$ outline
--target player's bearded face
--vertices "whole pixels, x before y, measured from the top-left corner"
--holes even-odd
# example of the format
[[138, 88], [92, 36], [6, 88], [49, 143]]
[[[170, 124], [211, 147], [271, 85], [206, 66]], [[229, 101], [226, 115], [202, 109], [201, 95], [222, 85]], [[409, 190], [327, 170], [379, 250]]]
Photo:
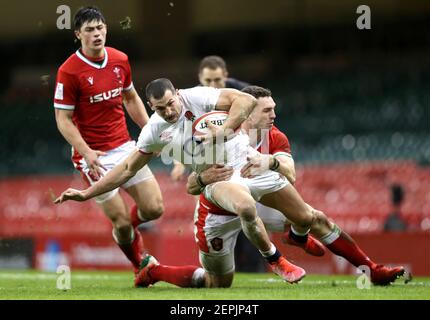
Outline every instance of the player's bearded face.
[[150, 98], [150, 103], [152, 111], [153, 110], [161, 117], [167, 122], [171, 123], [175, 123], [179, 118], [182, 108], [180, 102], [179, 97], [176, 92], [174, 94], [169, 90], [167, 90], [163, 97], [159, 99]]
[[79, 32], [76, 33], [76, 35], [81, 42], [83, 49], [88, 49], [94, 51], [99, 51], [103, 49], [106, 41], [107, 27], [102, 21], [97, 21], [96, 20], [89, 22], [85, 22], [82, 26]]

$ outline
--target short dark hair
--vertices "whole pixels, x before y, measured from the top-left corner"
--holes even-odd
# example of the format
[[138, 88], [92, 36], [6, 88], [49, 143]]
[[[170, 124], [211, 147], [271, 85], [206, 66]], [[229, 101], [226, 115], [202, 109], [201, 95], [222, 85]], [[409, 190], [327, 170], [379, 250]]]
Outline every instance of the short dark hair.
[[150, 97], [151, 98], [157, 99], [161, 99], [164, 95], [167, 90], [170, 90], [173, 94], [175, 91], [175, 89], [172, 83], [169, 79], [165, 78], [160, 78], [152, 81], [146, 86], [146, 96], [149, 102]]
[[241, 90], [242, 92], [247, 93], [251, 95], [257, 99], [259, 98], [266, 97], [270, 97], [272, 96], [272, 92], [268, 89], [262, 87], [256, 86], [247, 86]]
[[79, 31], [83, 24], [87, 22], [96, 21], [101, 21], [104, 23], [106, 22], [104, 17], [100, 10], [97, 7], [93, 6], [88, 6], [86, 7], [81, 7], [76, 13], [74, 17], [74, 29], [75, 31]]
[[199, 66], [199, 74], [204, 68], [208, 68], [214, 70], [218, 68], [220, 68], [226, 71], [227, 71], [227, 68], [225, 60], [219, 56], [213, 55], [209, 56], [207, 56], [202, 59]]

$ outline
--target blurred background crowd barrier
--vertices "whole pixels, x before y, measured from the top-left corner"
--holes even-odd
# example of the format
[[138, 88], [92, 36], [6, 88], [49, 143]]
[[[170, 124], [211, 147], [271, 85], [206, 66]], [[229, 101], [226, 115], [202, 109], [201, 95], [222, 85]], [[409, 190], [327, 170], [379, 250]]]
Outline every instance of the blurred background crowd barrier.
[[[272, 90], [277, 106], [276, 125], [289, 136], [297, 169], [297, 187], [306, 201], [324, 211], [348, 232], [352, 234], [375, 259], [383, 263], [404, 263], [417, 274], [430, 275], [430, 69], [430, 3], [423, 1], [368, 1], [371, 12], [371, 30], [359, 30], [356, 25], [358, 1], [282, 0], [259, 1], [253, 0], [192, 0], [170, 1], [145, 0], [101, 1], [48, 1], [41, 4], [29, 1], [2, 4], [0, 24], [0, 101], [2, 114], [0, 121], [0, 268], [35, 268], [53, 271], [59, 263], [78, 268], [99, 268], [122, 269], [130, 266], [112, 241], [110, 223], [93, 201], [54, 206], [51, 199], [69, 186], [84, 187], [70, 161], [70, 148], [57, 130], [54, 116], [53, 97], [56, 71], [63, 61], [78, 48], [71, 30], [56, 29], [57, 7], [62, 4], [70, 6], [73, 14], [80, 6], [94, 4], [103, 11], [108, 23], [108, 45], [126, 52], [131, 62], [135, 86], [143, 99], [145, 85], [154, 78], [169, 77], [179, 88], [196, 86], [198, 62], [206, 55], [218, 54], [225, 59], [231, 76]], [[164, 216], [142, 230], [148, 249], [164, 263], [184, 264], [198, 262], [193, 235], [194, 199], [186, 194], [184, 182], [172, 183], [169, 179], [169, 168], [157, 160], [151, 167], [160, 183], [166, 209]], [[354, 273], [339, 259], [329, 254], [323, 259], [308, 258], [294, 248], [279, 245], [286, 255], [316, 273]], [[136, 140], [140, 130], [129, 120], [129, 130]]]

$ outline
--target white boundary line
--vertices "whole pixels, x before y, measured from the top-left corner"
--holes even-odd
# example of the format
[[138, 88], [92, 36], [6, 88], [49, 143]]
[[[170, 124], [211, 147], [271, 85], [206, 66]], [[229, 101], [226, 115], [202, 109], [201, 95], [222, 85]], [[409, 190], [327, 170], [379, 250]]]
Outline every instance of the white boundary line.
[[[52, 274], [32, 274], [10, 273], [0, 273], [0, 279], [5, 280], [14, 280], [18, 279], [27, 280], [54, 280], [58, 278], [59, 274], [54, 273]], [[116, 275], [109, 276], [107, 275], [80, 275], [82, 274], [75, 275], [71, 274], [72, 279], [79, 280], [127, 280], [127, 275], [122, 276]], [[131, 278], [131, 272], [130, 275]]]
[[[334, 282], [336, 285], [347, 284], [352, 284], [352, 285], [356, 284], [356, 280], [310, 280], [304, 279], [300, 281], [300, 284], [305, 285], [332, 285]], [[392, 283], [391, 285], [399, 286], [397, 285], [405, 286], [403, 285], [412, 286], [430, 286], [430, 282], [415, 281], [413, 280], [410, 282], [406, 284], [405, 283], [401, 283], [401, 279], [400, 278], [398, 283]], [[249, 281], [272, 283], [283, 282], [285, 281], [279, 278], [269, 278], [267, 279], [253, 279]]]

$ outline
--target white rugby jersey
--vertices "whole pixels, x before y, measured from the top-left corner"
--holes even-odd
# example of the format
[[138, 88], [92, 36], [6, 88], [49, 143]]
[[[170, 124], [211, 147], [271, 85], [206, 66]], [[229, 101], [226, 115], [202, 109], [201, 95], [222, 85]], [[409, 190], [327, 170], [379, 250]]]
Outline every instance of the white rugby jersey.
[[166, 164], [171, 164], [172, 158], [190, 167], [193, 171], [200, 172], [204, 170], [215, 163], [221, 163], [232, 166], [238, 169], [246, 163], [246, 157], [249, 145], [249, 137], [245, 134], [240, 134], [227, 142], [216, 145], [208, 144], [203, 145], [194, 139], [192, 135], [192, 125], [195, 120], [205, 114], [214, 110], [220, 95], [220, 90], [215, 88], [198, 86], [194, 88], [179, 90], [179, 94], [182, 105], [181, 115], [176, 123], [169, 123], [157, 114], [152, 114], [148, 122], [142, 130], [138, 139], [137, 146], [142, 153], [148, 154], [161, 152], [162, 161]]

